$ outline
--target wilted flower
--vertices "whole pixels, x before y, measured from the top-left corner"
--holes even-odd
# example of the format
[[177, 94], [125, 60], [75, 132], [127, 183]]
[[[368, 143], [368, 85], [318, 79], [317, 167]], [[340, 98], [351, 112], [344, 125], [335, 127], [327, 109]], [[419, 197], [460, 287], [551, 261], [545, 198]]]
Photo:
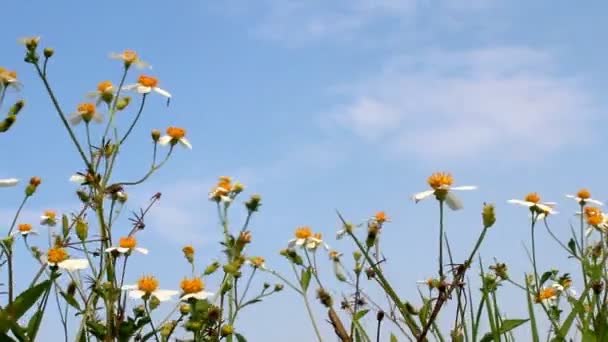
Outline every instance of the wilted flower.
[[245, 263], [250, 265], [255, 268], [265, 269], [266, 268], [265, 264], [265, 260], [263, 257], [259, 256], [254, 256], [256, 257], [252, 257], [246, 260]]
[[473, 190], [477, 188], [476, 186], [464, 186], [452, 187], [453, 179], [450, 173], [438, 172], [433, 174], [426, 180], [432, 189], [417, 193], [413, 197], [413, 199], [416, 203], [427, 198], [433, 194], [438, 200], [445, 201], [451, 210], [458, 210], [463, 208], [461, 201], [456, 196], [451, 193], [452, 190]]
[[184, 257], [188, 260], [189, 263], [193, 263], [193, 260], [195, 251], [192, 245], [187, 245], [182, 248], [182, 252], [184, 253]]
[[330, 259], [331, 260], [335, 262], [339, 262], [340, 261], [340, 257], [343, 255], [342, 253], [335, 250], [330, 250], [332, 251], [329, 251], [328, 255]]
[[153, 91], [159, 94], [168, 98], [171, 98], [171, 94], [164, 90], [158, 87], [159, 82], [157, 78], [150, 76], [144, 75], [140, 75], [138, 79], [137, 83], [129, 85], [123, 87], [124, 90], [134, 90], [138, 93], [143, 94], [147, 94]]
[[386, 222], [390, 222], [390, 218], [386, 216], [385, 212], [384, 211], [380, 211], [376, 213], [372, 219], [379, 223], [380, 224], [382, 224]]
[[150, 252], [144, 248], [137, 247], [137, 241], [134, 236], [128, 236], [126, 237], [121, 237], [119, 241], [119, 246], [108, 247], [105, 251], [109, 253], [115, 251], [121, 254], [129, 253], [134, 250], [146, 255]]
[[329, 246], [323, 241], [321, 233], [316, 233], [311, 236], [308, 239], [306, 243], [306, 248], [313, 251], [317, 249], [317, 247], [322, 246], [327, 250], [329, 250]]
[[129, 291], [129, 295], [131, 298], [140, 299], [140, 298], [154, 296], [160, 301], [166, 301], [171, 299], [171, 297], [178, 294], [178, 291], [170, 290], [166, 290], [158, 289], [159, 282], [155, 277], [151, 276], [143, 276], [138, 280], [137, 284], [131, 285], [126, 285], [122, 286], [122, 290]]
[[166, 135], [159, 138], [157, 142], [161, 145], [171, 144], [172, 146], [178, 143], [192, 150], [192, 146], [190, 143], [185, 137], [186, 133], [185, 129], [176, 127], [168, 127], [166, 131]]
[[98, 85], [96, 90], [91, 92], [87, 93], [87, 96], [96, 99], [96, 105], [98, 105], [102, 102], [110, 103], [113, 99], [113, 95], [114, 87], [111, 81], [101, 81]]

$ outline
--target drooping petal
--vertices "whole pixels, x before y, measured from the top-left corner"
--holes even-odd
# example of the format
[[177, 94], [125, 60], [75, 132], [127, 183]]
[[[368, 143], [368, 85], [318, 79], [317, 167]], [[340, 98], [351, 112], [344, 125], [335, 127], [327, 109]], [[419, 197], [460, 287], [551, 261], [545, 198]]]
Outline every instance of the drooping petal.
[[143, 291], [136, 289], [129, 291], [129, 297], [133, 298], [134, 299], [139, 299], [143, 297], [146, 293]]
[[159, 138], [158, 143], [161, 145], [165, 145], [169, 144], [172, 140], [172, 138], [170, 136], [166, 135]]
[[415, 202], [416, 203], [427, 198], [428, 197], [434, 194], [435, 190], [429, 190], [421, 192], [420, 192], [413, 195], [412, 197]]
[[130, 251], [130, 248], [122, 247], [117, 247], [116, 249], [119, 253], [124, 254]]
[[159, 94], [166, 97], [171, 98], [171, 94], [168, 92], [160, 88], [156, 87], [154, 87], [153, 90]]
[[152, 295], [156, 297], [161, 301], [165, 301], [170, 300], [172, 296], [176, 295], [180, 292], [172, 290], [160, 290], [160, 289], [151, 293]]
[[86, 181], [85, 177], [79, 174], [75, 174], [71, 176], [69, 180], [72, 182], [78, 183], [82, 183]]
[[89, 264], [87, 259], [68, 259], [66, 260], [61, 262], [56, 265], [59, 267], [65, 269], [69, 271], [85, 269], [89, 267]]
[[117, 247], [110, 247], [106, 249], [105, 252], [110, 253], [117, 250], [119, 248]]
[[537, 204], [530, 202], [516, 199], [513, 199], [506, 201], [511, 204], [515, 204], [528, 207], [531, 207]]
[[190, 142], [185, 138], [182, 138], [178, 140], [180, 144], [182, 144], [184, 146], [189, 149], [192, 149], [192, 146]]
[[136, 247], [135, 250], [142, 254], [147, 255], [149, 253], [148, 249], [139, 247]]
[[588, 202], [601, 206], [603, 206], [603, 202], [593, 199], [590, 198], [585, 200], [587, 202]]
[[93, 116], [93, 121], [97, 123], [103, 123], [104, 119], [102, 114], [98, 113], [95, 113]]
[[18, 184], [19, 180], [15, 178], [10, 178], [6, 179], [0, 179], [0, 187], [10, 187], [14, 186]]
[[134, 290], [138, 288], [139, 287], [135, 284], [126, 284], [128, 285], [123, 285], [121, 288], [121, 290]]
[[74, 113], [69, 116], [68, 120], [72, 125], [76, 125], [80, 123], [83, 119], [82, 115], [79, 113]]
[[184, 300], [186, 300], [190, 298], [195, 298], [201, 300], [202, 300], [206, 299], [214, 295], [214, 293], [204, 291], [200, 291], [195, 293], [186, 294], [179, 299]]
[[453, 193], [449, 192], [448, 192], [445, 198], [445, 201], [449, 208], [453, 210], [459, 210], [463, 208], [463, 205], [460, 199], [457, 198]]

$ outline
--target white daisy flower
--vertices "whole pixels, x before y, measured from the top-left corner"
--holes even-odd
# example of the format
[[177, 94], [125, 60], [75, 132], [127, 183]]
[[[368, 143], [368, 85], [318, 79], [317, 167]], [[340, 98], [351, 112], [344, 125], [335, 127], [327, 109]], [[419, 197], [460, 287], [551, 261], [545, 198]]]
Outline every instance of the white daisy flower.
[[192, 146], [189, 141], [185, 138], [186, 132], [183, 128], [173, 127], [168, 127], [166, 131], [167, 135], [160, 137], [158, 141], [159, 145], [165, 145], [169, 144], [174, 145], [178, 143], [187, 148], [192, 150]]
[[9, 178], [7, 179], [0, 179], [0, 187], [11, 187], [17, 185], [19, 181], [17, 178]]
[[158, 87], [159, 82], [157, 78], [150, 76], [144, 75], [140, 75], [137, 83], [129, 85], [123, 87], [124, 90], [134, 90], [138, 93], [143, 94], [147, 94], [153, 91], [159, 94], [168, 98], [171, 98], [171, 94], [168, 92]]
[[245, 263], [246, 264], [250, 265], [255, 268], [266, 269], [265, 263], [265, 259], [263, 257], [257, 256], [256, 257], [252, 257], [246, 260]]
[[303, 226], [296, 229], [295, 234], [295, 238], [288, 241], [288, 249], [292, 249], [296, 247], [300, 247], [307, 243], [309, 238], [313, 236], [313, 234], [311, 228], [307, 226]]
[[330, 249], [328, 245], [322, 240], [322, 234], [318, 233], [315, 233], [307, 239], [306, 244], [306, 248], [313, 251], [317, 249], [317, 247], [322, 246], [327, 250], [329, 250]]
[[87, 259], [74, 259], [70, 258], [64, 248], [58, 247], [49, 249], [46, 256], [46, 261], [48, 265], [65, 269], [69, 271], [80, 270], [88, 268], [89, 264]]
[[125, 254], [129, 253], [134, 250], [142, 254], [146, 255], [150, 252], [144, 248], [137, 247], [137, 241], [134, 236], [128, 236], [126, 237], [121, 237], [119, 241], [119, 246], [108, 247], [105, 251], [109, 253], [116, 251], [121, 254]]
[[541, 199], [539, 195], [535, 192], [527, 194], [524, 200], [512, 199], [507, 201], [508, 203], [513, 204], [524, 206], [532, 209], [537, 211], [539, 216], [544, 214], [544, 216], [558, 213], [554, 209], [556, 202], [550, 202], [540, 203]]
[[96, 105], [92, 103], [82, 103], [77, 107], [77, 111], [69, 116], [69, 120], [72, 125], [76, 125], [84, 121], [87, 123], [92, 120], [98, 123], [103, 122], [103, 116], [96, 111]]
[[51, 227], [55, 226], [57, 222], [56, 219], [56, 212], [52, 210], [46, 210], [43, 215], [40, 216], [40, 224], [42, 225], [46, 225]]
[[591, 194], [589, 190], [585, 189], [582, 189], [578, 191], [576, 195], [571, 195], [569, 194], [565, 197], [570, 198], [574, 200], [578, 203], [584, 205], [587, 203], [592, 203], [596, 205], [602, 206], [604, 202], [591, 198]]
[[204, 291], [205, 287], [205, 284], [200, 278], [196, 277], [191, 279], [185, 278], [181, 281], [180, 286], [182, 290], [182, 294], [180, 297], [181, 300], [188, 300], [189, 298], [193, 298], [203, 300], [214, 295], [213, 293]]
[[158, 289], [159, 282], [155, 277], [151, 276], [143, 276], [138, 280], [137, 284], [130, 285], [126, 285], [122, 286], [122, 290], [129, 291], [129, 297], [136, 299], [140, 299], [146, 296], [152, 296], [156, 297], [160, 301], [166, 301], [170, 300], [172, 296], [176, 295], [180, 292], [172, 290], [166, 290]]
[[453, 210], [458, 210], [463, 208], [462, 202], [450, 191], [455, 190], [473, 190], [478, 188], [475, 186], [452, 186], [453, 180], [452, 176], [448, 173], [442, 172], [438, 172], [432, 174], [427, 181], [432, 189], [417, 193], [412, 196], [413, 200], [417, 203], [433, 195], [440, 195], [445, 196], [445, 201], [449, 208]]
[[21, 234], [23, 237], [27, 237], [30, 234], [36, 235], [38, 234], [34, 229], [33, 231], [32, 226], [31, 224], [23, 223], [24, 224], [19, 224], [17, 227], [17, 231], [13, 232], [11, 235]]

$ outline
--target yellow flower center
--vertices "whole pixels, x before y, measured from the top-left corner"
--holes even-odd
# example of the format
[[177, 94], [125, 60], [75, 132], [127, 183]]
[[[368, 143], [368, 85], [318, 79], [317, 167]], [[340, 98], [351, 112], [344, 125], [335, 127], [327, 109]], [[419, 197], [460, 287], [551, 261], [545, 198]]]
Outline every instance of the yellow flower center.
[[603, 221], [603, 214], [600, 213], [595, 215], [589, 216], [587, 218], [587, 222], [589, 225], [596, 226], [602, 223]]
[[136, 247], [137, 243], [136, 239], [132, 236], [127, 236], [129, 237], [121, 237], [119, 241], [119, 246], [123, 248], [127, 248], [131, 249]]
[[32, 225], [30, 224], [19, 224], [18, 226], [18, 230], [23, 233], [30, 232], [32, 228]]
[[386, 212], [380, 211], [375, 214], [375, 218], [378, 223], [383, 223], [387, 221], [388, 219], [385, 213]]
[[444, 172], [436, 172], [431, 175], [427, 180], [428, 184], [435, 190], [451, 186], [453, 182], [453, 178], [452, 178], [451, 174]]
[[337, 261], [339, 258], [339, 252], [335, 250], [331, 250], [329, 253], [329, 255], [330, 259], [335, 260]]
[[97, 89], [100, 93], [105, 93], [111, 91], [112, 87], [113, 89], [113, 84], [109, 81], [105, 80], [107, 81], [103, 81], [98, 84]]
[[528, 202], [534, 203], [537, 204], [539, 203], [541, 199], [539, 195], [535, 192], [534, 192], [527, 194], [524, 200]]
[[157, 87], [158, 83], [158, 79], [154, 77], [150, 76], [142, 75], [138, 77], [138, 83], [143, 86], [148, 87], [153, 87], [151, 88]]
[[541, 301], [553, 298], [557, 295], [557, 291], [555, 288], [551, 287], [541, 290], [540, 292], [537, 296], [536, 300], [537, 302], [541, 302]]
[[56, 217], [56, 212], [52, 210], [48, 210], [44, 212], [44, 216], [45, 216], [49, 219], [54, 220]]
[[184, 255], [189, 256], [193, 256], [195, 252], [195, 251], [192, 245], [188, 245], [184, 247], [183, 246], [182, 250], [184, 254]]
[[35, 187], [39, 186], [41, 183], [41, 178], [36, 176], [32, 177], [31, 178], [29, 184]]
[[78, 112], [81, 114], [87, 115], [91, 115], [95, 113], [95, 104], [91, 103], [81, 103], [77, 108]]
[[159, 283], [157, 279], [153, 276], [143, 276], [138, 280], [137, 285], [138, 289], [148, 294], [154, 292], [158, 287]]
[[587, 199], [591, 198], [591, 194], [589, 190], [585, 189], [582, 189], [577, 192], [577, 197], [584, 200]]
[[176, 127], [168, 127], [166, 131], [167, 135], [169, 136], [173, 139], [178, 140], [184, 137], [185, 137], [186, 133], [185, 129]]
[[124, 61], [128, 63], [132, 63], [135, 62], [138, 58], [138, 56], [136, 52], [132, 50], [125, 50], [122, 55], [123, 62]]
[[252, 264], [256, 267], [262, 267], [263, 263], [264, 265], [265, 259], [263, 257], [257, 256], [255, 257], [253, 257], [250, 259]]
[[68, 255], [64, 248], [60, 248], [50, 248], [47, 253], [47, 257], [49, 262], [54, 264], [59, 263], [68, 259]]
[[320, 233], [315, 233], [314, 235], [313, 233], [313, 238], [320, 240], [322, 240], [322, 234]]
[[299, 239], [306, 239], [312, 236], [312, 232], [310, 227], [306, 226], [298, 228], [297, 228], [295, 232], [295, 237]]
[[181, 281], [180, 286], [184, 294], [187, 294], [196, 293], [204, 290], [205, 286], [204, 282], [199, 278], [185, 278]]

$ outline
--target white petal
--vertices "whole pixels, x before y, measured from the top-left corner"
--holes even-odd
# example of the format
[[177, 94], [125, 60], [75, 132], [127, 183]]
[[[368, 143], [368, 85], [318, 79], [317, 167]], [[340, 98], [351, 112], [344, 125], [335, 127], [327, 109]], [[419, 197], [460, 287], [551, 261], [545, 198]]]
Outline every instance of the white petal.
[[459, 210], [463, 208], [463, 205], [461, 201], [455, 195], [450, 192], [446, 195], [445, 201], [449, 208], [453, 210]]
[[131, 290], [129, 293], [129, 297], [136, 299], [138, 299], [142, 298], [145, 294], [145, 292], [140, 290], [134, 289], [136, 290]]
[[521, 206], [531, 207], [535, 205], [535, 203], [530, 202], [516, 199], [512, 199], [507, 201], [508, 203], [512, 204], [523, 205]]
[[297, 240], [296, 238], [295, 244], [298, 246], [302, 246], [306, 241], [306, 239], [298, 238]]
[[338, 240], [342, 238], [346, 234], [346, 230], [344, 229], [340, 230], [339, 230], [336, 235], [336, 239], [338, 239]]
[[166, 145], [170, 143], [172, 139], [170, 136], [166, 135], [159, 138], [158, 143], [161, 145]]
[[65, 269], [69, 271], [85, 269], [89, 267], [89, 264], [87, 259], [68, 259], [59, 263], [58, 262], [58, 267]]
[[601, 206], [603, 206], [603, 202], [593, 199], [589, 198], [591, 199], [587, 199], [584, 201], [588, 202]]
[[416, 203], [434, 194], [435, 190], [428, 190], [426, 191], [420, 192], [413, 195], [413, 197], [412, 197], [415, 202]]
[[18, 185], [19, 180], [15, 178], [9, 178], [7, 179], [0, 179], [0, 187], [11, 187], [16, 185], [17, 183]]
[[576, 201], [580, 201], [580, 198], [576, 197], [577, 196], [566, 194], [568, 195], [564, 195], [568, 198], [575, 199]]
[[142, 254], [146, 255], [150, 252], [148, 250], [144, 248], [136, 247], [135, 250]]
[[473, 190], [477, 189], [477, 186], [457, 186], [455, 187], [451, 187], [450, 190]]
[[156, 87], [154, 87], [153, 90], [159, 94], [166, 97], [171, 98], [171, 94], [164, 90], [160, 88]]
[[82, 183], [86, 181], [85, 177], [79, 174], [75, 174], [71, 176], [69, 180], [72, 182], [78, 183]]
[[192, 146], [189, 141], [185, 138], [181, 138], [180, 140], [179, 138], [179, 141], [181, 144], [189, 149], [192, 149]]
[[98, 113], [95, 113], [93, 117], [93, 121], [97, 123], [102, 123], [104, 119], [102, 114]]
[[124, 285], [120, 288], [123, 290], [134, 290], [138, 288], [139, 287], [135, 284], [126, 284], [128, 285]]
[[214, 293], [203, 291], [202, 291], [194, 293], [186, 294], [179, 299], [184, 300], [186, 300], [190, 298], [194, 298], [202, 300], [206, 299], [214, 295]]
[[72, 113], [68, 119], [68, 120], [72, 125], [76, 125], [80, 123], [83, 119], [81, 114], [79, 113]]
[[178, 291], [170, 290], [157, 290], [151, 293], [151, 294], [156, 297], [161, 301], [166, 301], [171, 299], [171, 297], [178, 294]]
[[136, 91], [141, 94], [146, 94], [151, 92], [152, 88], [151, 87], [141, 86], [143, 85], [139, 85], [136, 87]]
[[105, 252], [109, 253], [114, 251], [118, 249], [118, 247], [110, 247], [106, 249]]
[[136, 84], [127, 85], [122, 88], [124, 90], [130, 91], [131, 90], [135, 89], [140, 85], [136, 83]]
[[590, 226], [585, 230], [585, 236], [588, 237], [592, 234], [593, 230], [593, 228], [594, 227]]
[[290, 240], [288, 243], [288, 247], [289, 249], [293, 249], [296, 245], [296, 239], [292, 239], [294, 240]]

